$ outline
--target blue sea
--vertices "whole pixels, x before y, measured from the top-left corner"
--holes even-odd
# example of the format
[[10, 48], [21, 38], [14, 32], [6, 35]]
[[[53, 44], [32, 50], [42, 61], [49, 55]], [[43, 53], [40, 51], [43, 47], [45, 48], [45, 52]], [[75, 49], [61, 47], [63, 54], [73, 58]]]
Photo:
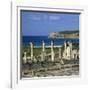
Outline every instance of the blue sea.
[[79, 39], [65, 39], [67, 38], [63, 39], [64, 38], [60, 39], [51, 39], [47, 37], [49, 36], [23, 36], [22, 38], [22, 42], [24, 46], [26, 46], [31, 45], [28, 43], [33, 42], [35, 46], [41, 46], [42, 44], [42, 42], [43, 40], [48, 47], [51, 43], [52, 40], [54, 43], [54, 45], [63, 45], [64, 43], [64, 41], [69, 41], [73, 43], [79, 43]]

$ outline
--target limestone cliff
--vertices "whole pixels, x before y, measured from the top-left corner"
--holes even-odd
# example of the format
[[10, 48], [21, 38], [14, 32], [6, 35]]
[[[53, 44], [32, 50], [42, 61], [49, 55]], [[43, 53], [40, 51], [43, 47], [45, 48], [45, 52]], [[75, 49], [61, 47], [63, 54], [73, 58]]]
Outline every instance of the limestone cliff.
[[62, 31], [60, 32], [54, 32], [50, 33], [48, 37], [51, 38], [79, 38], [79, 31]]

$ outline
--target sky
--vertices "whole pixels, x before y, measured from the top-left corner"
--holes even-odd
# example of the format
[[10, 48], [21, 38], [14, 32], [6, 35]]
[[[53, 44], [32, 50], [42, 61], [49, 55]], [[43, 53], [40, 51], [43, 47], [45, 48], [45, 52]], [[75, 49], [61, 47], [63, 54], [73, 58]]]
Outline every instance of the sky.
[[44, 12], [37, 11], [39, 12], [35, 11], [28, 11], [22, 10], [21, 13], [21, 23], [22, 35], [25, 36], [46, 36], [53, 32], [68, 31], [79, 30], [79, 15], [81, 14], [69, 13], [60, 13], [62, 12], [58, 13]]

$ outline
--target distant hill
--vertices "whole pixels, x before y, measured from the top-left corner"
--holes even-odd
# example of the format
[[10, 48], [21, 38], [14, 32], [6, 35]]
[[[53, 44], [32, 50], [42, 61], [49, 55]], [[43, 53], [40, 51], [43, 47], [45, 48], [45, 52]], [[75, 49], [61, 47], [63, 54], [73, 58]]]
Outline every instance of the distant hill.
[[50, 33], [48, 37], [51, 38], [79, 38], [79, 31], [77, 30], [73, 31], [67, 31], [55, 32]]

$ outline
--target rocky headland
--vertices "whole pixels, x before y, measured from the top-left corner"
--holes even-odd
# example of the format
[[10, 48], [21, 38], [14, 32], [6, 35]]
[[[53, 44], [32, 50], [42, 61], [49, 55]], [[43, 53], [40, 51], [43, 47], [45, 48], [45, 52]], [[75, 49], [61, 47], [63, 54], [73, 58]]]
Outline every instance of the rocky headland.
[[79, 31], [77, 30], [75, 31], [65, 31], [57, 32], [53, 32], [48, 35], [49, 38], [79, 38]]

